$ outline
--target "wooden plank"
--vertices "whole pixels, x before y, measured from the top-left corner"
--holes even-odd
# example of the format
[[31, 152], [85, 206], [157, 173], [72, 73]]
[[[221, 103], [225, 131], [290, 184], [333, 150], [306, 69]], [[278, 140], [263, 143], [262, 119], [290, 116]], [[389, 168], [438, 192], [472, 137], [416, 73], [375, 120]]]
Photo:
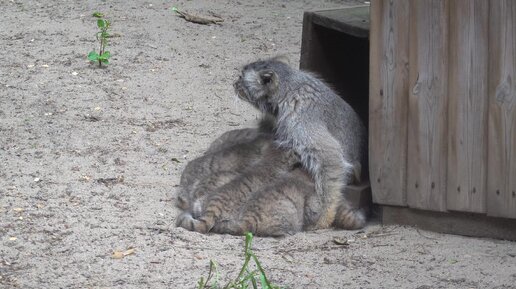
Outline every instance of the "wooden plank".
[[447, 27], [448, 17], [448, 1], [433, 0], [419, 1], [410, 1], [409, 75], [410, 83], [408, 133], [408, 162], [407, 185], [407, 201], [410, 207], [417, 208], [442, 211], [446, 209], [446, 179], [447, 147], [447, 71], [448, 59], [447, 46], [448, 31]]
[[409, 81], [408, 63], [409, 49], [408, 37], [409, 33], [409, 21], [407, 16], [409, 11], [409, 0], [400, 1], [372, 1], [371, 6], [370, 57], [370, 100], [369, 107], [369, 163], [371, 183], [373, 194], [373, 201], [380, 204], [399, 205], [406, 205], [406, 174], [407, 152], [407, 124]]
[[303, 18], [302, 41], [301, 46], [300, 69], [308, 70], [312, 67], [309, 66], [315, 57], [321, 54], [322, 50], [320, 43], [315, 35], [313, 23], [313, 18], [314, 12], [304, 12]]
[[451, 210], [486, 213], [487, 167], [487, 122], [488, 100], [487, 82], [488, 78], [488, 2], [484, 0], [455, 0], [450, 2], [449, 31], [449, 66], [448, 99], [449, 103], [448, 114], [448, 164], [447, 187], [447, 209]]
[[488, 195], [487, 200], [488, 204], [487, 211], [488, 215], [512, 218], [516, 218], [516, 4], [514, 0], [500, 1], [490, 1], [489, 29], [489, 89], [488, 168]]
[[393, 225], [391, 224], [414, 226], [421, 229], [450, 234], [454, 234], [477, 237], [485, 237], [512, 240], [516, 241], [516, 220], [512, 219], [488, 217], [484, 215], [472, 213], [454, 212], [441, 212], [418, 210], [401, 207], [381, 206], [380, 210], [381, 212], [382, 224], [387, 225]]
[[365, 6], [357, 6], [338, 9], [332, 9], [313, 12], [312, 21], [315, 24], [350, 35], [361, 38], [369, 38], [369, 5]]

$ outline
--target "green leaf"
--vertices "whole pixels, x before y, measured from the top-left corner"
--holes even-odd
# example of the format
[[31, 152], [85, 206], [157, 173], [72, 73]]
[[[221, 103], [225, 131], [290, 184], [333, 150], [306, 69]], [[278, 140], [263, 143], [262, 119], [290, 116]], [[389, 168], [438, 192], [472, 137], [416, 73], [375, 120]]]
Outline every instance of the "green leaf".
[[100, 55], [100, 58], [105, 59], [109, 59], [110, 57], [111, 56], [109, 51], [106, 51]]
[[92, 15], [93, 17], [100, 18], [104, 17], [104, 14], [100, 12], [94, 12]]
[[266, 279], [264, 274], [262, 273], [258, 276], [260, 277], [261, 285], [263, 289], [269, 289], [270, 287], [269, 288], [268, 283]]
[[205, 286], [204, 277], [201, 277], [198, 283], [198, 287], [196, 288], [203, 289]]
[[106, 27], [106, 23], [107, 21], [103, 19], [98, 19], [97, 22], [97, 26], [100, 28], [104, 28]]
[[92, 61], [95, 61], [99, 59], [99, 54], [94, 51], [91, 51], [88, 55], [88, 59]]
[[109, 64], [109, 63], [108, 59], [100, 58], [99, 59], [100, 61], [105, 64]]
[[177, 7], [176, 8], [175, 6], [170, 9], [173, 11], [179, 13]]

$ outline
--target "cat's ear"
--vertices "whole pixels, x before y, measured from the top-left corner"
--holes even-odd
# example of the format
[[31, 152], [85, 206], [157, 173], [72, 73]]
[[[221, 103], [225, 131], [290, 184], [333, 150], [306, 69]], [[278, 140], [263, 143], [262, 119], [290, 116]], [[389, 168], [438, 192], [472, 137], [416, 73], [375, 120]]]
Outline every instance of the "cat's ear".
[[286, 54], [280, 54], [282, 55], [278, 55], [272, 58], [271, 59], [271, 60], [280, 62], [290, 66], [290, 62], [289, 59]]
[[265, 70], [260, 72], [260, 83], [263, 85], [269, 86], [275, 84], [277, 81], [277, 76], [275, 72], [271, 70]]

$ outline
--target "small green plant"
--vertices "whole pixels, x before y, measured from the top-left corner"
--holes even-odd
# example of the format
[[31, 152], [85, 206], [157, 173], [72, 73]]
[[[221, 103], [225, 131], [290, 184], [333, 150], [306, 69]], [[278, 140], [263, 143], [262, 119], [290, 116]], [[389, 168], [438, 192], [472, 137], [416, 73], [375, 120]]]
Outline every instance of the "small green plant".
[[99, 18], [103, 18], [104, 16], [104, 14], [100, 12], [95, 12], [91, 15], [94, 17]]
[[[197, 285], [197, 289], [246, 289], [251, 288], [256, 289], [260, 288], [265, 289], [280, 289], [280, 286], [272, 285], [268, 279], [257, 257], [252, 250], [252, 244], [253, 234], [248, 232], [245, 236], [245, 244], [244, 255], [245, 257], [243, 265], [236, 279], [230, 282], [225, 286], [222, 287], [218, 285], [219, 275], [215, 261], [210, 260], [210, 266], [207, 278], [201, 277]], [[250, 263], [251, 259], [254, 263], [257, 269], [250, 269]], [[210, 282], [212, 278], [214, 279], [210, 286]]]
[[97, 25], [100, 31], [96, 33], [96, 37], [100, 44], [100, 48], [98, 53], [94, 50], [88, 54], [88, 59], [94, 62], [98, 62], [100, 68], [104, 64], [109, 64], [109, 59], [111, 55], [109, 51], [105, 51], [108, 43], [108, 39], [109, 35], [108, 30], [110, 26], [110, 22], [103, 18], [103, 14], [99, 12], [94, 12], [93, 16], [98, 18], [97, 21]]

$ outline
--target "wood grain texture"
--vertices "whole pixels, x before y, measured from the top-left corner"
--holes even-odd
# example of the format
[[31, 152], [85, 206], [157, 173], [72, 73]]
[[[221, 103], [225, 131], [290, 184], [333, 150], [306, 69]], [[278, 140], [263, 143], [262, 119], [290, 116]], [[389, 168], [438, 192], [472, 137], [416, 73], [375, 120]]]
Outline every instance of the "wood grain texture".
[[449, 29], [449, 66], [448, 99], [449, 103], [448, 114], [448, 164], [447, 187], [447, 209], [468, 212], [486, 213], [487, 151], [488, 73], [488, 19], [489, 3], [484, 0], [455, 0], [450, 2]]
[[369, 162], [371, 183], [374, 203], [404, 206], [406, 205], [406, 178], [407, 144], [408, 84], [409, 84], [408, 69], [409, 44], [408, 40], [409, 30], [409, 20], [408, 16], [409, 0], [390, 1], [372, 1], [371, 8], [370, 57], [369, 149]]
[[444, 211], [446, 207], [447, 141], [447, 104], [448, 26], [449, 1], [432, 0], [424, 1], [418, 0], [410, 2], [409, 75], [410, 83], [409, 104], [408, 139], [407, 201], [410, 207], [431, 210]]
[[488, 144], [488, 182], [487, 211], [488, 215], [501, 217], [516, 218], [516, 78], [516, 4], [514, 0], [498, 1], [490, 1], [489, 30], [489, 122], [488, 133], [489, 137]]
[[381, 206], [382, 221], [384, 225], [388, 225], [395, 224], [409, 226], [416, 226], [417, 228], [427, 230], [449, 234], [456, 234], [477, 237], [481, 237], [496, 238], [516, 241], [516, 219], [512, 219], [489, 217], [481, 214], [462, 212], [440, 212], [410, 209], [405, 207], [399, 207]]

